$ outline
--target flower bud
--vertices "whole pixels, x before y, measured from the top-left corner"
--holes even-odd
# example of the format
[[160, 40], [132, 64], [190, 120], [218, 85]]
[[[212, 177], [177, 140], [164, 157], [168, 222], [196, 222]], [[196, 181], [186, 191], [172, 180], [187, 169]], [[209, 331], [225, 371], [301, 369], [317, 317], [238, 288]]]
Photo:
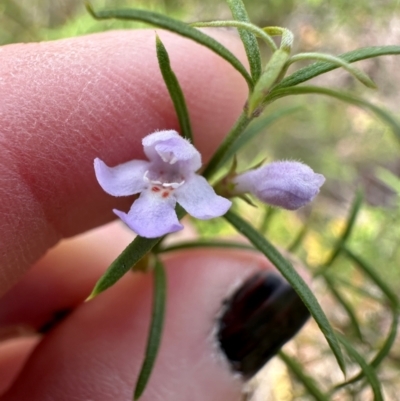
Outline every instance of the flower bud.
[[290, 210], [295, 210], [305, 205], [314, 199], [325, 180], [324, 176], [316, 173], [308, 166], [300, 162], [286, 161], [278, 161], [261, 167], [257, 169], [248, 171], [235, 177], [234, 181], [235, 187], [234, 191], [236, 195], [247, 193], [251, 193], [264, 203]]

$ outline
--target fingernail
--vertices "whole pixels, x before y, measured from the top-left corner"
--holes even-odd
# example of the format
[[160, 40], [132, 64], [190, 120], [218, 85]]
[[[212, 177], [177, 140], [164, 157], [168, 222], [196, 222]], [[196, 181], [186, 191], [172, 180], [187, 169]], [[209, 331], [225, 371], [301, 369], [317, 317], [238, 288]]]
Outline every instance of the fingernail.
[[240, 373], [245, 380], [249, 379], [254, 375], [279, 351], [281, 347], [295, 335], [309, 318], [310, 314], [302, 301], [294, 290], [281, 276], [264, 270], [249, 278], [231, 297], [224, 301], [224, 311], [218, 322], [218, 330], [217, 335], [220, 346], [230, 363], [234, 371]]

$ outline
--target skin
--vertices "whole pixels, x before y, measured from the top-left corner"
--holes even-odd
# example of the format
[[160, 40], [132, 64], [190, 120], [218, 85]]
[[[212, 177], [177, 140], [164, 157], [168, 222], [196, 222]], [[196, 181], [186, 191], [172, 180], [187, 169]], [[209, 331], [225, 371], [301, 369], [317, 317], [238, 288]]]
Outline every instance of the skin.
[[[99, 157], [111, 166], [133, 159], [144, 158], [141, 143], [142, 137], [158, 129], [179, 129], [174, 111], [157, 65], [154, 30], [110, 32], [46, 43], [9, 45], [0, 48], [0, 181], [0, 395], [0, 401], [21, 401], [29, 395], [29, 401], [71, 400], [122, 401], [131, 399], [132, 391], [142, 361], [148, 328], [151, 303], [152, 281], [150, 275], [129, 273], [113, 287], [90, 302], [83, 302], [106, 267], [133, 238], [133, 234], [117, 222], [83, 234], [114, 219], [112, 208], [127, 210], [133, 198], [114, 198], [103, 192], [94, 177], [93, 158]], [[185, 401], [241, 400], [242, 382], [232, 374], [214, 341], [215, 321], [223, 300], [242, 281], [257, 270], [272, 267], [253, 253], [206, 250], [172, 253], [165, 256], [168, 279], [168, 301], [165, 328], [159, 358], [142, 400]], [[247, 87], [242, 77], [222, 59], [204, 47], [166, 32], [159, 33], [170, 55], [172, 64], [185, 93], [193, 126], [196, 146], [206, 161], [239, 115], [246, 99]], [[211, 33], [240, 58], [245, 59], [244, 52], [237, 38], [227, 32]], [[43, 336], [33, 334], [59, 311], [67, 309], [71, 312], [59, 324]]]

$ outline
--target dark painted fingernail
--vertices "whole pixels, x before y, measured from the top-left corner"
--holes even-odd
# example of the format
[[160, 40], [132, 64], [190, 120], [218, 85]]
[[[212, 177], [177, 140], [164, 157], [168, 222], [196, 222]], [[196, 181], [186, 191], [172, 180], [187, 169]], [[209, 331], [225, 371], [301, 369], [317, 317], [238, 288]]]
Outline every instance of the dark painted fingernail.
[[244, 379], [249, 379], [254, 375], [279, 351], [281, 347], [295, 335], [309, 318], [310, 314], [302, 301], [290, 285], [282, 277], [270, 272], [264, 271], [258, 273], [250, 278], [228, 299], [224, 303], [224, 311], [218, 322], [218, 340], [221, 348], [229, 360], [234, 371], [240, 373]]

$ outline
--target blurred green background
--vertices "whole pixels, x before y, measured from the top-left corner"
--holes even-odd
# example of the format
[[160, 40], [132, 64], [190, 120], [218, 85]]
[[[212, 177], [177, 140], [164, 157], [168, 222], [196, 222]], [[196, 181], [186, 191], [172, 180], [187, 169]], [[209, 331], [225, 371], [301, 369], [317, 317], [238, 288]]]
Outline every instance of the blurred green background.
[[[281, 111], [288, 112], [263, 132], [239, 154], [239, 166], [254, 165], [260, 158], [301, 160], [326, 176], [327, 180], [317, 201], [296, 213], [251, 208], [240, 203], [241, 212], [263, 228], [270, 238], [283, 249], [291, 247], [312, 275], [325, 263], [337, 239], [343, 231], [351, 204], [358, 188], [364, 195], [364, 201], [347, 246], [358, 255], [362, 256], [396, 294], [400, 294], [400, 179], [399, 143], [392, 132], [374, 116], [358, 108], [344, 104], [332, 99], [314, 96], [298, 96], [276, 102], [267, 110], [266, 115]], [[328, 52], [335, 55], [361, 47], [400, 43], [400, 4], [398, 0], [367, 0], [350, 2], [346, 0], [244, 0], [251, 20], [259, 26], [276, 25], [289, 28], [295, 35], [294, 53], [304, 51]], [[352, 309], [363, 334], [361, 338], [343, 305], [329, 288], [327, 281], [317, 281], [316, 290], [335, 327], [361, 348], [367, 360], [382, 346], [390, 321], [390, 309], [377, 289], [346, 257], [339, 256], [330, 269], [336, 289]], [[81, 0], [0, 0], [0, 44], [51, 40], [106, 30], [144, 26], [136, 23], [112, 21], [95, 21], [87, 14]], [[389, 110], [399, 119], [400, 89], [400, 59], [390, 56], [361, 62], [357, 64], [377, 82], [378, 90], [365, 89], [344, 71], [334, 71], [313, 80], [313, 84], [351, 91]], [[231, 18], [229, 9], [223, 0], [149, 0], [145, 2], [122, 0], [92, 1], [95, 9], [107, 8], [136, 7], [156, 10], [189, 22], [193, 21]], [[310, 325], [288, 349], [326, 392], [334, 382], [340, 381], [334, 373], [337, 369], [317, 328]], [[400, 400], [400, 384], [396, 378], [400, 367], [400, 345], [398, 339], [378, 372], [387, 400]], [[273, 386], [273, 391], [263, 399], [285, 400], [314, 398], [294, 376], [292, 371], [285, 368]], [[331, 396], [335, 400], [373, 400], [368, 386], [357, 386], [345, 391], [340, 391]], [[212, 237], [233, 232], [217, 220], [210, 223], [193, 222], [203, 237]], [[297, 236], [302, 230], [307, 234], [293, 247]], [[260, 149], [260, 141], [266, 144], [265, 149]]]

